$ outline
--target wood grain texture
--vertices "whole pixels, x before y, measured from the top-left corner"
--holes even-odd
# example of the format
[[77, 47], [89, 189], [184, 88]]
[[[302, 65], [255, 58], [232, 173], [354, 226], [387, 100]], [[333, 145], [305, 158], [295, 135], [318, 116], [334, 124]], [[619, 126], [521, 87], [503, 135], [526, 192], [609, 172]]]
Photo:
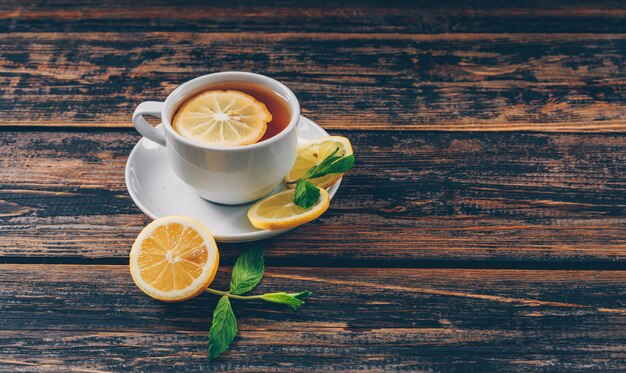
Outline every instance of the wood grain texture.
[[[624, 231], [626, 211], [626, 141], [621, 134], [584, 134], [478, 133], [350, 131], [333, 133], [347, 136], [352, 140], [358, 163], [345, 179], [330, 209], [320, 219], [265, 243], [269, 262], [282, 265], [407, 266], [482, 261], [491, 265], [521, 263], [531, 266], [554, 263], [623, 265], [626, 258]], [[0, 255], [6, 260], [45, 260], [65, 262], [93, 260], [103, 263], [124, 261], [137, 234], [151, 220], [139, 211], [126, 192], [123, 172], [128, 155], [139, 137], [134, 131], [80, 130], [59, 132], [51, 130], [3, 130], [0, 137]], [[230, 263], [248, 244], [222, 245], [225, 262]]]
[[295, 90], [305, 115], [311, 116], [327, 129], [486, 131], [517, 130], [575, 132], [621, 132], [626, 130], [625, 83], [626, 36], [622, 34], [449, 34], [437, 35], [298, 33], [13, 33], [0, 35], [0, 126], [78, 126], [131, 127], [130, 114], [139, 102], [149, 99], [164, 99], [177, 85], [199, 75], [223, 70], [246, 70], [267, 74], [284, 82]]
[[[207, 363], [207, 336], [216, 297], [207, 295], [179, 304], [165, 304], [148, 298], [133, 285], [127, 266], [0, 265], [0, 306], [3, 316], [0, 320], [0, 363], [3, 370], [58, 370], [64, 366], [93, 371], [163, 369], [217, 371], [328, 371], [332, 370], [469, 371], [534, 371], [538, 370], [619, 371], [626, 369], [626, 291], [623, 272], [463, 270], [269, 268], [257, 292], [311, 290], [314, 294], [297, 313], [272, 305], [233, 302], [240, 333], [230, 351], [219, 362]], [[223, 268], [212, 286], [221, 289], [227, 285], [229, 269]]]
[[184, 7], [169, 1], [122, 0], [93, 2], [72, 0], [48, 2], [22, 1], [4, 1], [0, 3], [0, 31], [61, 32], [76, 31], [85, 32], [122, 31], [126, 32], [165, 31], [236, 31], [359, 32], [447, 33], [452, 32], [626, 32], [626, 6], [621, 1], [505, 1], [405, 1], [341, 1], [319, 0], [314, 2], [292, 1], [262, 1], [239, 0], [233, 3], [212, 1], [185, 1]]

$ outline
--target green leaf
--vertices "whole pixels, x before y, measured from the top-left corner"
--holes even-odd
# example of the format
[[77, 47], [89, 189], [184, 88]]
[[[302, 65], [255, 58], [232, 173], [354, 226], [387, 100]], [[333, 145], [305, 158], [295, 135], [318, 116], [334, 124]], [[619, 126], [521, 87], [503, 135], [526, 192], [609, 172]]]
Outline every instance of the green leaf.
[[336, 154], [339, 150], [341, 148], [337, 147], [335, 150], [317, 165], [314, 166], [309, 169], [305, 175], [305, 178], [312, 178], [312, 174], [313, 175], [317, 172], [341, 157], [342, 156], [336, 156]]
[[312, 174], [313, 176], [318, 169], [319, 167], [319, 165], [314, 165], [307, 171], [304, 177], [306, 179], [310, 178]]
[[289, 295], [291, 295], [298, 299], [303, 299], [313, 294], [309, 291], [303, 291], [299, 293], [293, 293]]
[[[345, 173], [353, 167], [355, 159], [353, 154], [346, 156], [342, 156], [338, 157], [331, 154], [330, 156], [326, 158], [323, 162], [318, 165], [311, 168], [306, 174], [306, 178], [311, 179], [319, 178], [328, 174], [335, 173]], [[338, 150], [339, 148], [335, 149]]]
[[343, 157], [326, 167], [322, 174], [318, 173], [316, 177], [320, 177], [332, 173], [345, 173], [353, 167], [355, 159], [353, 154]]
[[269, 293], [261, 295], [263, 299], [269, 302], [286, 305], [292, 309], [297, 310], [301, 305], [305, 303], [302, 299], [312, 294], [311, 292], [305, 291], [303, 292], [290, 294], [285, 292]]
[[213, 314], [213, 318], [210, 330], [209, 345], [209, 360], [214, 360], [227, 349], [234, 339], [238, 331], [236, 319], [229, 300], [227, 296], [222, 296], [218, 302]]
[[244, 294], [255, 288], [262, 278], [264, 273], [264, 264], [263, 249], [260, 247], [255, 247], [244, 252], [237, 260], [233, 268], [230, 284], [230, 293], [237, 295]]
[[299, 179], [296, 185], [294, 197], [294, 202], [299, 206], [305, 209], [309, 209], [319, 200], [320, 194], [320, 190], [314, 185], [310, 182], [302, 179]]

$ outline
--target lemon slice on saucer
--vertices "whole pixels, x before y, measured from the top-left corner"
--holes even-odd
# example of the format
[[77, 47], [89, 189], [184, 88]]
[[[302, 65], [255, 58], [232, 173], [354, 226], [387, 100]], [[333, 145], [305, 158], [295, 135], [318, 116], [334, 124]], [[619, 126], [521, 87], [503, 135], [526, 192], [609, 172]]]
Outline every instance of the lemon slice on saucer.
[[305, 209], [295, 204], [294, 199], [295, 190], [286, 190], [265, 198], [253, 205], [248, 212], [248, 217], [252, 225], [260, 229], [266, 229], [270, 230], [292, 228], [310, 221], [314, 220], [327, 210], [329, 206], [330, 198], [326, 190], [320, 188], [320, 197], [316, 204], [308, 209]]
[[158, 300], [169, 302], [180, 301], [192, 298], [203, 292], [213, 280], [217, 272], [219, 261], [219, 253], [214, 238], [206, 227], [195, 219], [181, 216], [166, 216], [151, 223], [144, 228], [135, 241], [130, 252], [130, 272], [135, 283], [144, 293]]
[[267, 129], [267, 123], [272, 120], [272, 116], [265, 105], [251, 96], [242, 92], [233, 90], [210, 90], [193, 97], [183, 104], [174, 117], [172, 125], [175, 130], [184, 137], [202, 142], [208, 145], [224, 147], [248, 145], [256, 142], [262, 138]]
[[[307, 171], [312, 167], [320, 163], [336, 149], [339, 148], [337, 156], [349, 155], [354, 154], [350, 142], [347, 138], [338, 136], [330, 136], [308, 141], [297, 148], [297, 157], [294, 165], [284, 180], [286, 184], [289, 188], [294, 188], [298, 179], [304, 177]], [[335, 183], [344, 174], [328, 174], [324, 176], [310, 180], [314, 185], [320, 188], [326, 188]]]

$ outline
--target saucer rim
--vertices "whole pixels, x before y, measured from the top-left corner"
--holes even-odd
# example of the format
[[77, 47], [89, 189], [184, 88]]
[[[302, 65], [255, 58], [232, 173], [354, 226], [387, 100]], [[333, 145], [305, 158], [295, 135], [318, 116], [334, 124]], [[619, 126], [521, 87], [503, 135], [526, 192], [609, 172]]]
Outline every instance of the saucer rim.
[[[219, 242], [248, 242], [271, 238], [287, 232], [298, 227], [276, 230], [260, 230], [230, 235], [214, 235], [215, 240]], [[154, 220], [164, 217], [155, 214], [141, 202], [140, 197], [133, 192], [129, 181], [130, 173], [129, 169], [133, 159], [136, 158], [143, 141], [151, 141], [143, 136], [134, 146], [129, 155], [125, 167], [125, 180], [126, 188], [135, 205], [146, 215], [150, 218]], [[310, 125], [317, 127], [323, 135], [323, 137], [330, 137], [329, 133], [312, 120], [301, 115], [300, 120], [308, 121]], [[343, 176], [328, 189], [330, 200], [332, 200], [338, 190], [343, 178]], [[244, 205], [251, 205], [255, 201]], [[194, 193], [190, 189], [189, 193]], [[213, 203], [208, 200], [207, 203]], [[162, 146], [157, 144], [160, 148]]]

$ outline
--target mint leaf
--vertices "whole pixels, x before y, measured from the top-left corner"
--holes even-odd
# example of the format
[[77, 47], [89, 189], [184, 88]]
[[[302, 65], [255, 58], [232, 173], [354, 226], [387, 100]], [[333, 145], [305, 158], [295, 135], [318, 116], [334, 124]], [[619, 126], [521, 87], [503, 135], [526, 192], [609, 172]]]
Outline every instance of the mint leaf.
[[265, 267], [264, 264], [263, 249], [260, 247], [255, 247], [244, 252], [237, 260], [233, 268], [230, 284], [230, 293], [237, 295], [243, 294], [253, 290], [263, 277]]
[[337, 147], [335, 150], [317, 165], [314, 166], [309, 169], [305, 175], [305, 178], [312, 178], [312, 176], [320, 170], [326, 167], [333, 162], [338, 159], [342, 157], [340, 156], [336, 156], [336, 154], [339, 150], [341, 148]]
[[343, 157], [326, 166], [322, 169], [320, 168], [313, 174], [311, 178], [316, 178], [324, 176], [328, 174], [335, 173], [344, 173], [351, 169], [354, 164], [355, 159], [353, 154]]
[[294, 197], [294, 202], [299, 206], [305, 209], [309, 209], [318, 201], [320, 196], [320, 192], [318, 188], [309, 181], [306, 181], [302, 179], [299, 179], [296, 185]]
[[344, 173], [351, 169], [354, 163], [354, 156], [353, 154], [346, 156], [336, 156], [336, 154], [339, 150], [338, 146], [331, 154], [324, 159], [321, 163], [310, 168], [305, 175], [305, 179], [312, 179], [317, 178], [333, 173]]
[[301, 305], [305, 303], [302, 299], [312, 294], [311, 292], [305, 291], [303, 292], [290, 294], [285, 292], [269, 293], [262, 295], [262, 299], [269, 302], [286, 305], [293, 310], [297, 310]]
[[303, 299], [313, 294], [309, 291], [303, 291], [299, 293], [293, 293], [289, 295], [291, 295], [298, 299]]
[[228, 297], [223, 295], [218, 302], [213, 314], [213, 318], [210, 330], [209, 343], [209, 360], [214, 360], [227, 349], [236, 336], [238, 330], [237, 326], [237, 322]]

